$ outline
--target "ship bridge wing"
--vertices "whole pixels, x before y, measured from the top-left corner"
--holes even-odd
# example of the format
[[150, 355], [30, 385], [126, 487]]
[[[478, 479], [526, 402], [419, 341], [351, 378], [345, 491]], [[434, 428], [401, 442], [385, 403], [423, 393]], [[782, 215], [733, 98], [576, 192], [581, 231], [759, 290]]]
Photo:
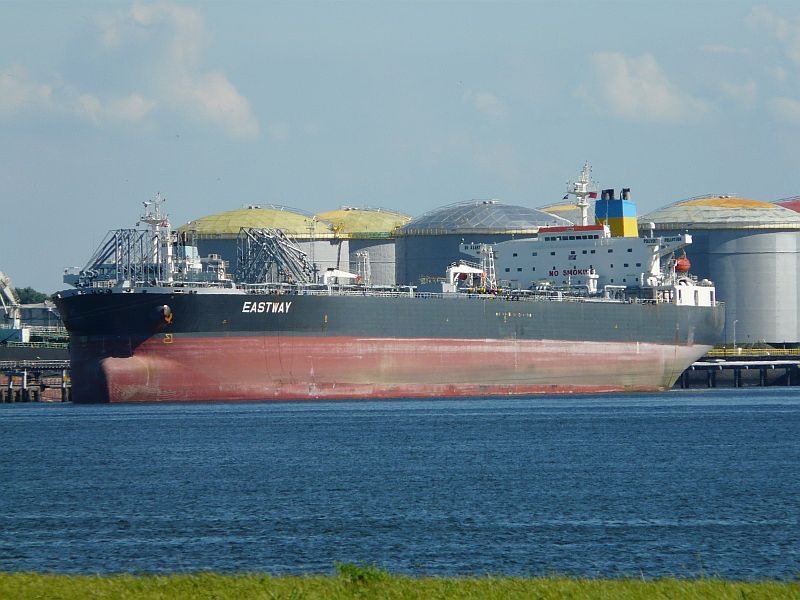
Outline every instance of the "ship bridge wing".
[[692, 242], [692, 237], [689, 233], [679, 234], [681, 235], [650, 238], [643, 238], [645, 244], [656, 249], [655, 252], [660, 258], [667, 256], [691, 244]]

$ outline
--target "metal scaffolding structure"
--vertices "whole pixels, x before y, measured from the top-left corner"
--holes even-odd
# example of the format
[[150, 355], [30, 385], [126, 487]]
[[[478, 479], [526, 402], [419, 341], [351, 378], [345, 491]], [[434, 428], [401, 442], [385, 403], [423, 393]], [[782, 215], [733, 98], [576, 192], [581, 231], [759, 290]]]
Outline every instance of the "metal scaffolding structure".
[[110, 286], [123, 281], [138, 282], [149, 282], [164, 280], [164, 266], [155, 254], [151, 230], [138, 229], [111, 230], [79, 274], [80, 286], [95, 285], [106, 281]]
[[283, 230], [267, 228], [241, 228], [237, 241], [237, 263], [236, 280], [240, 283], [258, 284], [265, 283], [310, 283], [315, 281], [315, 271], [308, 259], [306, 254]]
[[359, 251], [355, 253], [358, 262], [357, 267], [357, 274], [360, 282], [367, 286], [371, 285], [371, 268], [369, 252], [365, 250], [363, 251]]

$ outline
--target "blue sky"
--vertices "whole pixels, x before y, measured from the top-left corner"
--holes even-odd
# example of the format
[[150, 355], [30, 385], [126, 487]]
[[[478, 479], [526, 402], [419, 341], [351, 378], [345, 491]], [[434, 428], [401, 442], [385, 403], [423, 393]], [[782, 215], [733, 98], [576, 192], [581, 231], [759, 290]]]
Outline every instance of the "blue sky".
[[730, 193], [770, 201], [800, 194], [800, 6], [793, 2], [686, 1], [430, 2], [124, 2], [92, 1], [48, 2], [0, 1], [0, 268], [20, 287], [31, 286], [48, 293], [60, 289], [63, 267], [82, 266], [108, 230], [135, 224], [143, 201], [162, 192], [174, 224], [249, 204], [282, 204], [315, 213], [344, 205], [388, 207], [415, 216], [444, 205], [474, 198], [497, 198], [507, 203], [535, 207], [560, 200], [566, 183], [588, 159], [600, 187], [631, 187], [640, 214], [686, 197], [707, 193]]

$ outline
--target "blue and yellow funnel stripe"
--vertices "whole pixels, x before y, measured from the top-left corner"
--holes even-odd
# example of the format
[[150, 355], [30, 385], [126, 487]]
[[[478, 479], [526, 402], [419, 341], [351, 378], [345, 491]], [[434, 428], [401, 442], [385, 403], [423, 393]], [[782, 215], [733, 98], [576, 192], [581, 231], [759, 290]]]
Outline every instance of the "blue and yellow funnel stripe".
[[635, 204], [629, 198], [629, 189], [623, 189], [621, 198], [615, 197], [613, 188], [602, 191], [601, 197], [595, 201], [595, 214], [596, 224], [607, 224], [613, 237], [638, 237], [638, 230], [636, 210]]

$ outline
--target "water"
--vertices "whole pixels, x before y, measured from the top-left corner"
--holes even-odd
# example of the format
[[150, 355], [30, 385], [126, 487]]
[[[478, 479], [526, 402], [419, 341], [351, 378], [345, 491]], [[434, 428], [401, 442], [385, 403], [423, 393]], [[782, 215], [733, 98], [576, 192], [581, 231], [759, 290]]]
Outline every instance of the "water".
[[95, 406], [61, 405], [3, 405], [0, 409], [0, 570], [75, 573], [219, 571], [263, 571], [277, 574], [330, 573], [336, 561], [376, 564], [397, 573], [444, 575], [568, 575], [597, 577], [718, 576], [737, 579], [797, 578], [800, 553], [800, 395], [794, 387], [737, 390], [689, 390], [650, 395], [334, 403]]

